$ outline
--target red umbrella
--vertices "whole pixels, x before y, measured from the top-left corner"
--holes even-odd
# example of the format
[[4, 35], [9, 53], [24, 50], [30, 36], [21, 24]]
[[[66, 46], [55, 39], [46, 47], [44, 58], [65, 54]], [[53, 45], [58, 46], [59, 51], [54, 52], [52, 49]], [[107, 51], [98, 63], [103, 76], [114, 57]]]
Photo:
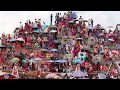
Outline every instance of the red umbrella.
[[119, 52], [115, 50], [112, 50], [112, 53], [120, 55], [119, 54]]

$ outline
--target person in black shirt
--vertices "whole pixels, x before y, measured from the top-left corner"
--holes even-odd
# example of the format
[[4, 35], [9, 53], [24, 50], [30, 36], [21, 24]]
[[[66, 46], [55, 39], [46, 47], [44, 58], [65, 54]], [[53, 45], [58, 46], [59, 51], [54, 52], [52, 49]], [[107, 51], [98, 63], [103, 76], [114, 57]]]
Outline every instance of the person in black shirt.
[[93, 28], [93, 19], [91, 19], [91, 24]]

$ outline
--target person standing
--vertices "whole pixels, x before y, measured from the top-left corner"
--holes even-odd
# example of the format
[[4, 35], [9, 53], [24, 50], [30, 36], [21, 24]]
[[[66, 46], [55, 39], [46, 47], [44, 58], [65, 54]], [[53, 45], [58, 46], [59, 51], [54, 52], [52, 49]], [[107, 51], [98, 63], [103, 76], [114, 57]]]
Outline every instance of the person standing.
[[83, 19], [81, 15], [79, 19], [80, 28], [81, 30], [82, 26]]
[[93, 28], [93, 19], [91, 19], [91, 24]]
[[50, 25], [52, 25], [52, 21], [53, 15], [51, 13], [50, 20], [51, 20]]

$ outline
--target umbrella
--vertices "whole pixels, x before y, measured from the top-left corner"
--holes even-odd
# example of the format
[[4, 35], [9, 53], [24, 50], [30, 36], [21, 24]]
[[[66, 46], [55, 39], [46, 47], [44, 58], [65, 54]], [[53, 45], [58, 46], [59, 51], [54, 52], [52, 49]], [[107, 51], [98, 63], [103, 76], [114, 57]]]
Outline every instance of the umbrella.
[[24, 42], [25, 40], [22, 38], [17, 38], [18, 41], [20, 41]]
[[82, 38], [77, 38], [78, 40], [82, 40]]
[[83, 20], [83, 22], [89, 22], [87, 20]]
[[119, 52], [115, 50], [112, 50], [112, 53], [120, 55], [119, 54]]
[[44, 31], [41, 33], [45, 34], [49, 34], [49, 32]]
[[42, 52], [47, 52], [49, 50], [45, 49], [41, 49]]
[[49, 27], [53, 28], [57, 28], [57, 26], [53, 25]]
[[35, 63], [37, 61], [30, 59], [32, 60], [27, 61], [30, 62]]
[[7, 46], [0, 46], [0, 48], [7, 48]]
[[39, 29], [39, 27], [34, 27], [31, 29]]
[[74, 22], [79, 21], [78, 19], [75, 19]]
[[38, 31], [33, 31], [33, 33], [40, 33], [40, 31], [36, 30]]
[[43, 59], [39, 58], [35, 58], [35, 61], [41, 61]]
[[72, 72], [72, 76], [75, 77], [83, 77], [88, 76], [88, 74], [84, 72], [80, 71], [82, 70], [77, 70], [76, 72], [75, 70], [73, 74]]
[[16, 63], [21, 59], [17, 58], [13, 58], [11, 61], [11, 62]]
[[51, 30], [50, 33], [54, 33], [58, 31], [55, 30]]
[[75, 22], [73, 21], [69, 21], [68, 24], [75, 24]]
[[13, 38], [8, 41], [10, 42], [14, 42], [18, 40], [15, 38]]
[[59, 76], [54, 73], [52, 73], [45, 76], [47, 77], [45, 77], [46, 79], [51, 78], [55, 78]]
[[114, 41], [114, 39], [107, 39], [110, 41]]
[[106, 79], [106, 75], [102, 73], [99, 73], [98, 75], [99, 79]]
[[80, 22], [83, 22], [83, 19], [79, 19]]
[[49, 60], [48, 62], [52, 62], [51, 63], [56, 61], [52, 60]]
[[66, 60], [58, 60], [54, 62], [63, 63], [67, 62], [67, 60]]
[[58, 50], [56, 49], [52, 49], [49, 51], [54, 52], [58, 52]]
[[100, 32], [99, 36], [103, 36], [105, 34], [101, 33]]

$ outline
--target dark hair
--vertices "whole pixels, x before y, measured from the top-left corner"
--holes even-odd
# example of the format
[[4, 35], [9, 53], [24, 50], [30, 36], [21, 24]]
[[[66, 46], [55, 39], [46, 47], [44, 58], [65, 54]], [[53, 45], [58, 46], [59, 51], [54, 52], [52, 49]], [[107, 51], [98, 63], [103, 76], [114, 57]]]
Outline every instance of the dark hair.
[[84, 52], [84, 49], [82, 49], [81, 52]]

